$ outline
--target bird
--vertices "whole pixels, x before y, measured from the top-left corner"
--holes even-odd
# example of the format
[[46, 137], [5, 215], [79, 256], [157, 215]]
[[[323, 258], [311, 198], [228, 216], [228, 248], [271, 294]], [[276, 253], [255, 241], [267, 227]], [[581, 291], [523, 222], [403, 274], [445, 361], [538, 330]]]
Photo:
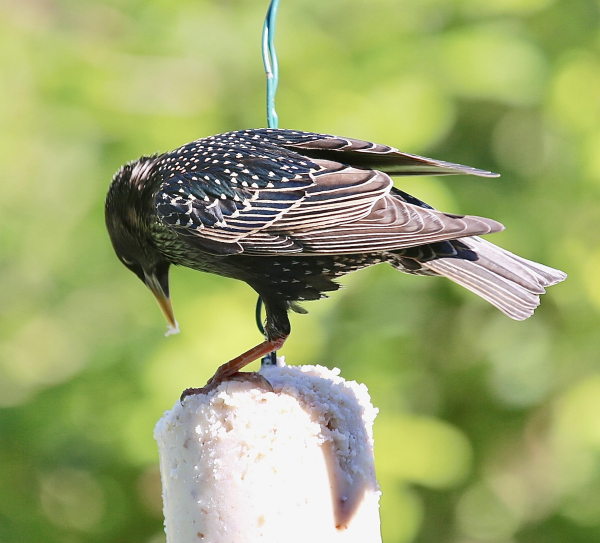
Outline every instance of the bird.
[[305, 312], [300, 302], [320, 299], [341, 287], [337, 279], [349, 273], [385, 262], [399, 271], [414, 275], [443, 276], [479, 295], [515, 321], [531, 317], [547, 287], [566, 279], [566, 273], [512, 254], [479, 236], [504, 230], [502, 223], [478, 216], [443, 213], [393, 185], [392, 176], [462, 174], [497, 178], [493, 172], [401, 152], [394, 147], [351, 138], [286, 129], [256, 128], [204, 137], [169, 152], [141, 157], [121, 167], [114, 176], [107, 194], [105, 208], [106, 227], [118, 259], [150, 289], [168, 322], [168, 334], [179, 332], [169, 293], [169, 268], [174, 265], [245, 281], [263, 300], [266, 312], [265, 341], [219, 367], [205, 387], [187, 390], [183, 395], [204, 392], [237, 375], [249, 363], [281, 348], [291, 331], [288, 311]]

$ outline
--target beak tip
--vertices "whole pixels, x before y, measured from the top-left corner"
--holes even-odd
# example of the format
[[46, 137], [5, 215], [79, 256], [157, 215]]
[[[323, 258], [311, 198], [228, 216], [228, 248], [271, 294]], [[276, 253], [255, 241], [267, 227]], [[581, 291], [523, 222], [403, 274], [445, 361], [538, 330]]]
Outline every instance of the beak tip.
[[164, 336], [167, 336], [179, 333], [179, 327], [174, 315], [172, 305], [168, 293], [168, 287], [162, 285], [156, 275], [146, 273], [145, 284], [153, 294], [168, 324], [168, 329]]
[[179, 325], [178, 324], [176, 320], [174, 320], [174, 324], [169, 323], [167, 332], [165, 333], [165, 337], [167, 337], [171, 335], [175, 335], [180, 333]]

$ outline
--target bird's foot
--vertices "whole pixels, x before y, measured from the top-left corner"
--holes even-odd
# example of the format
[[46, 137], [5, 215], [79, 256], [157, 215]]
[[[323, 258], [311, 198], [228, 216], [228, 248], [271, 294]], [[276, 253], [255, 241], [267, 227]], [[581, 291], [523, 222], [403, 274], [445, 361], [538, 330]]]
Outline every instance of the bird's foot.
[[257, 387], [262, 389], [266, 392], [274, 392], [273, 388], [267, 379], [258, 373], [254, 372], [238, 372], [228, 375], [218, 375], [218, 371], [207, 383], [203, 388], [189, 388], [184, 390], [180, 398], [181, 403], [183, 403], [184, 399], [189, 396], [199, 394], [208, 394], [224, 382], [231, 381], [247, 382], [251, 383]]
[[243, 382], [248, 382], [254, 384], [258, 388], [262, 388], [266, 392], [275, 392], [270, 382], [263, 376], [257, 372], [238, 372], [227, 378], [227, 380], [231, 380]]
[[288, 336], [283, 336], [275, 339], [267, 340], [232, 360], [224, 364], [218, 368], [215, 374], [207, 383], [204, 387], [186, 389], [182, 394], [180, 399], [181, 403], [188, 396], [196, 394], [206, 394], [215, 389], [218, 385], [227, 380], [235, 380], [250, 381], [270, 391], [273, 390], [268, 381], [258, 374], [249, 372], [240, 373], [240, 370], [251, 362], [264, 356], [281, 348]]

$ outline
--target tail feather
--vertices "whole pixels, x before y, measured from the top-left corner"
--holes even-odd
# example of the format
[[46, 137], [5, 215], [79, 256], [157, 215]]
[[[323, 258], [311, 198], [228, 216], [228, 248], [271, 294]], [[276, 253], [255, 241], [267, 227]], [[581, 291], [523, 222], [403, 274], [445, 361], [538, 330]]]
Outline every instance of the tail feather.
[[487, 257], [496, 259], [501, 258], [521, 264], [523, 270], [531, 274], [539, 283], [543, 287], [551, 286], [560, 282], [567, 278], [567, 274], [561, 271], [530, 260], [523, 258], [478, 237], [471, 237], [469, 245], [477, 252]]
[[515, 320], [523, 320], [531, 316], [540, 302], [539, 295], [545, 293], [545, 288], [564, 280], [567, 276], [563, 272], [520, 257], [477, 237], [459, 239], [479, 256], [476, 261], [453, 258], [441, 258], [420, 264], [438, 274], [448, 278], [478, 295]]

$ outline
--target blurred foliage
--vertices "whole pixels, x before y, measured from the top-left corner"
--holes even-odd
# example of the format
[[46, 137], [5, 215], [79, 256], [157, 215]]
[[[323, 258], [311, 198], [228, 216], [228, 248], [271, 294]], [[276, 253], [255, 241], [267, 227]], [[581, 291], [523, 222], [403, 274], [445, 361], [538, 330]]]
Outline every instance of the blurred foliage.
[[[449, 212], [478, 214], [501, 220], [508, 229], [492, 238], [506, 248], [569, 272], [570, 280], [549, 290], [533, 319], [514, 323], [478, 298], [443, 279], [407, 277], [383, 265], [348, 277], [347, 289], [318, 304], [307, 304], [311, 316], [293, 316], [294, 333], [282, 352], [290, 363], [317, 363], [341, 367], [345, 377], [366, 382], [381, 413], [375, 431], [382, 499], [383, 534], [385, 543], [590, 543], [600, 538], [600, 8], [598, 0], [283, 0], [276, 34], [281, 67], [278, 107], [281, 126], [371, 139], [409, 151], [497, 171], [502, 179], [424, 178], [402, 180], [402, 188]], [[260, 56], [260, 31], [267, 2], [232, 0], [5, 0], [0, 3], [0, 382], [0, 539], [1, 543], [160, 542], [164, 539], [153, 425], [186, 387], [202, 385], [218, 365], [261, 339], [252, 320], [255, 295], [246, 285], [181, 269], [172, 270], [172, 296], [183, 334], [164, 339], [165, 324], [150, 294], [114, 257], [103, 223], [103, 199], [112, 174], [126, 161], [215, 133], [265, 124], [264, 81]]]

